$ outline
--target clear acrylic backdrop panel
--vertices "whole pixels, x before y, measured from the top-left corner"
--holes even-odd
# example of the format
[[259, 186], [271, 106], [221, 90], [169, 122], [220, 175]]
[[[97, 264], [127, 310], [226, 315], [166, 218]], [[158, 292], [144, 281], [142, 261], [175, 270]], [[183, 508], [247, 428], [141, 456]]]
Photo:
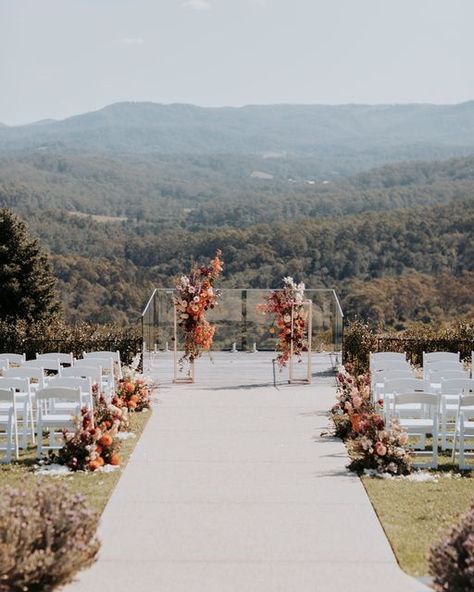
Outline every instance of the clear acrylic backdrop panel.
[[[255, 345], [259, 351], [274, 351], [277, 339], [276, 332], [272, 332], [272, 318], [258, 311], [258, 305], [264, 303], [269, 290], [259, 289], [223, 289], [217, 307], [207, 312], [207, 319], [216, 326], [213, 351], [230, 350], [235, 342], [237, 350], [252, 351]], [[329, 351], [340, 352], [342, 348], [343, 326], [343, 314], [335, 291], [331, 289], [307, 289], [304, 296], [312, 301], [312, 351]], [[142, 324], [144, 349], [149, 351], [156, 350], [173, 349], [173, 289], [165, 288], [154, 290], [142, 314]]]

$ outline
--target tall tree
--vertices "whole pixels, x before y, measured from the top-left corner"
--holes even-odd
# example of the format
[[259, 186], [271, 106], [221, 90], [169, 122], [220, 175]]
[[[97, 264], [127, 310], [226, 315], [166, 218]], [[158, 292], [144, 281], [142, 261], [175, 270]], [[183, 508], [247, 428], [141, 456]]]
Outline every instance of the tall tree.
[[48, 257], [42, 250], [37, 240], [28, 236], [27, 226], [18, 216], [8, 209], [0, 209], [0, 318], [12, 321], [22, 319], [29, 321], [46, 320], [58, 315], [60, 307], [56, 289], [56, 281], [52, 272]]

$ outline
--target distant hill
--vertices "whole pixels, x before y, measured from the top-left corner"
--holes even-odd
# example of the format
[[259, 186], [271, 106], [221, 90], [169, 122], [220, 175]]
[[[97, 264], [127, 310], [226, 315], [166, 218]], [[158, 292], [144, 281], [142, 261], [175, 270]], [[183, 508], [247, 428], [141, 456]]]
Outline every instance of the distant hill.
[[360, 159], [366, 162], [365, 168], [379, 162], [412, 159], [435, 158], [474, 153], [474, 101], [455, 105], [347, 105], [335, 106], [313, 105], [280, 105], [213, 108], [206, 108], [182, 104], [165, 105], [152, 103], [116, 103], [97, 111], [79, 115], [60, 121], [44, 121], [35, 124], [0, 128], [0, 151], [32, 149], [65, 149], [143, 154], [149, 153], [180, 154], [226, 153], [315, 156], [334, 160]]

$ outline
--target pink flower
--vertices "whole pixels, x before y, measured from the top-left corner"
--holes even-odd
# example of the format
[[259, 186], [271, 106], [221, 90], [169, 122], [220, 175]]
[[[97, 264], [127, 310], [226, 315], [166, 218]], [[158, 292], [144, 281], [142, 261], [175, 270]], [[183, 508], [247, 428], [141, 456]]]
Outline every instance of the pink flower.
[[385, 445], [381, 442], [377, 442], [375, 445], [375, 452], [380, 456], [385, 456], [387, 453], [387, 449]]
[[357, 409], [362, 405], [362, 399], [359, 395], [353, 397], [352, 402], [354, 408]]

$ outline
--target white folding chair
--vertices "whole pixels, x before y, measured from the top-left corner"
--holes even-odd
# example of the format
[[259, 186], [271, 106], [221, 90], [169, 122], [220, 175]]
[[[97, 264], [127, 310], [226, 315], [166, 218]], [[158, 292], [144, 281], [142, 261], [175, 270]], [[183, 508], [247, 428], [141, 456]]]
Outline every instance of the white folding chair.
[[79, 368], [87, 367], [90, 368], [96, 368], [101, 370], [101, 390], [110, 392], [115, 388], [114, 369], [114, 363], [112, 358], [88, 358], [86, 359], [75, 359], [74, 363], [74, 367]]
[[[28, 437], [31, 437], [32, 443], [35, 444], [35, 426], [33, 402], [33, 398], [30, 386], [29, 378], [12, 378], [0, 377], [0, 389], [13, 389], [15, 394], [17, 422], [14, 427], [18, 435], [21, 431], [22, 441], [22, 448], [27, 450], [28, 444]], [[18, 427], [19, 420], [21, 420], [21, 430]]]
[[[62, 447], [63, 443], [55, 441], [57, 435], [62, 436], [62, 429], [68, 429], [73, 430], [75, 426], [75, 417], [80, 416], [81, 404], [81, 392], [79, 388], [56, 387], [49, 387], [37, 391], [36, 395], [38, 402], [37, 437], [37, 457], [41, 456], [44, 448], [51, 449], [57, 449]], [[72, 406], [66, 411], [54, 408], [62, 403], [72, 403]], [[44, 446], [43, 439], [43, 432], [49, 429], [49, 444]]]
[[[81, 406], [85, 406], [92, 412], [94, 407], [93, 403], [92, 386], [92, 381], [90, 377], [67, 377], [61, 376], [59, 377], [52, 377], [48, 383], [48, 387], [56, 387], [79, 388], [81, 392]], [[62, 403], [55, 405], [55, 409], [66, 409], [71, 408], [71, 403]]]
[[48, 353], [41, 353], [43, 354], [36, 353], [36, 360], [57, 360], [61, 364], [67, 364], [71, 366], [73, 363], [73, 353], [61, 353], [52, 352]]
[[[394, 394], [397, 393], [424, 392], [425, 390], [425, 384], [423, 380], [416, 378], [412, 376], [412, 377], [384, 380], [381, 394], [384, 404], [384, 414], [387, 422]], [[412, 414], [416, 411], [421, 412], [421, 406], [413, 405], [408, 409], [408, 413]]]
[[8, 364], [22, 365], [26, 360], [26, 355], [24, 354], [8, 353], [3, 353], [1, 354], [0, 355], [0, 360], [6, 360], [10, 363]]
[[45, 371], [55, 371], [59, 376], [62, 368], [58, 359], [44, 358], [46, 359], [41, 358], [43, 359], [27, 360], [21, 367], [32, 368], [41, 368]]
[[438, 351], [436, 352], [423, 352], [422, 358], [423, 366], [427, 363], [433, 362], [450, 361], [455, 361], [460, 362], [460, 352], [454, 352]]
[[459, 400], [462, 394], [469, 394], [472, 390], [474, 393], [474, 380], [469, 378], [465, 378], [445, 379], [441, 379], [441, 411], [440, 415], [441, 419], [441, 449], [444, 450], [451, 448], [447, 440], [454, 437], [454, 432], [448, 431], [448, 427], [454, 423], [457, 417]]
[[15, 450], [15, 455], [18, 460], [19, 455], [18, 452], [18, 434], [14, 427], [17, 421], [16, 414], [16, 409], [15, 394], [13, 389], [0, 389], [0, 429], [5, 439], [5, 444], [0, 444], [0, 449], [6, 452], [1, 462], [11, 463], [12, 455], [12, 451]]
[[[431, 456], [431, 461], [427, 464], [418, 463], [413, 466], [422, 467], [437, 468], [438, 462], [438, 438], [439, 394], [423, 392], [409, 392], [411, 393], [394, 394], [391, 407], [390, 417], [394, 416], [398, 418], [401, 428], [408, 433], [410, 437], [418, 438], [418, 444], [412, 445], [412, 449], [416, 452], [417, 456]], [[431, 434], [433, 439], [432, 451], [426, 451], [426, 437]], [[410, 417], [409, 410], [414, 406], [423, 410], [421, 418], [418, 411]]]
[[[456, 463], [456, 452], [458, 452], [458, 462], [460, 470], [468, 470], [474, 468], [472, 465], [470, 466], [465, 462], [466, 456], [472, 457], [472, 453], [466, 453], [467, 447], [466, 440], [474, 441], [474, 394], [468, 395], [462, 395], [459, 399], [455, 428], [452, 457], [453, 463]], [[468, 447], [472, 449], [473, 443]]]
[[83, 352], [83, 359], [104, 358], [112, 358], [114, 364], [115, 374], [118, 379], [123, 378], [120, 352], [119, 350], [116, 351], [103, 351]]
[[5, 370], [3, 374], [5, 377], [14, 378], [28, 378], [30, 383], [30, 387], [33, 392], [39, 388], [45, 388], [45, 380], [44, 373], [42, 368], [26, 367], [18, 367], [16, 368], [10, 368]]

